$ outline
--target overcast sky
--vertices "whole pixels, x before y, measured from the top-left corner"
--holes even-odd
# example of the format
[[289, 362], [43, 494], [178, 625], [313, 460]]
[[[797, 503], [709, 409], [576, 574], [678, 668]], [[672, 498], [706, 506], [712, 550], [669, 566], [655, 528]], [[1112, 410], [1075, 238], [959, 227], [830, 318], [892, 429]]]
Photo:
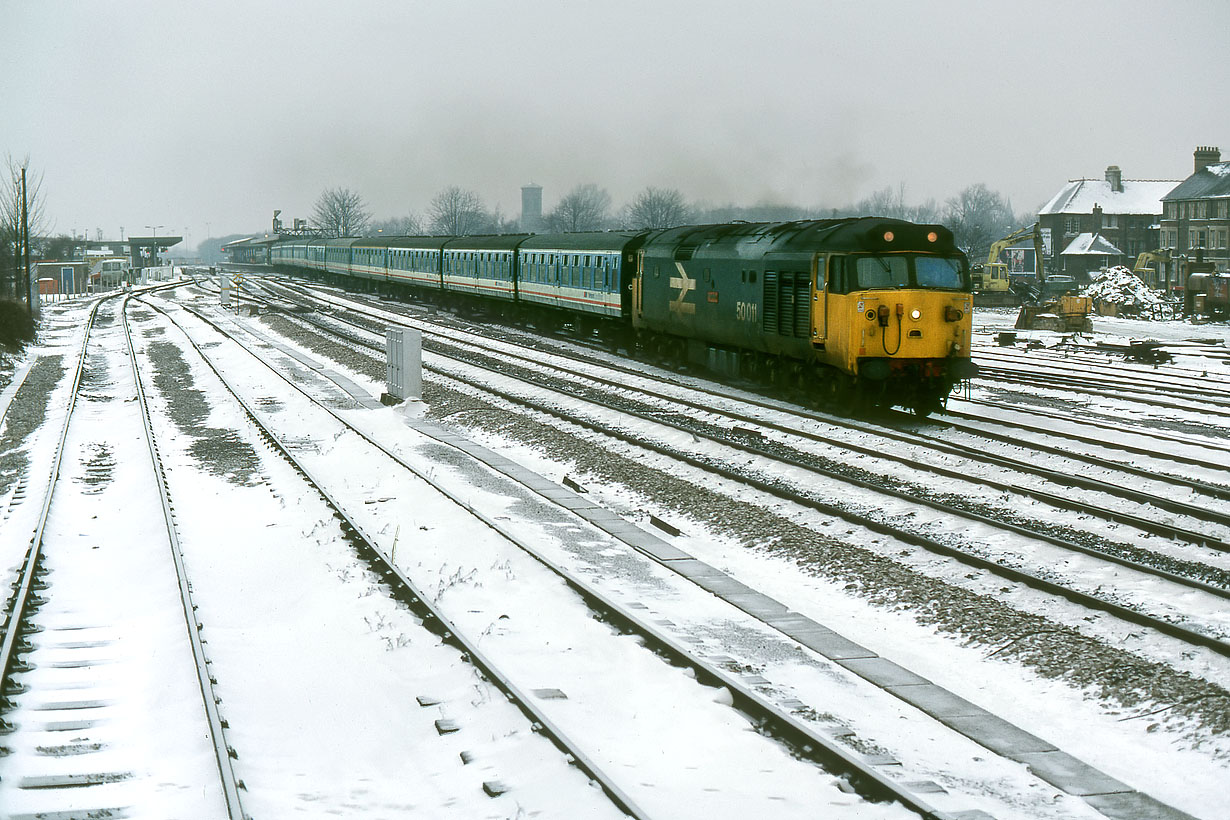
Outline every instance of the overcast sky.
[[946, 199], [980, 181], [1009, 197], [1016, 211], [1036, 210], [1072, 177], [1102, 177], [1107, 165], [1120, 165], [1126, 178], [1185, 178], [1197, 145], [1217, 145], [1229, 154], [1230, 4], [1226, 0], [1004, 3], [912, 0], [631, 2], [453, 0], [241, 2], [0, 0], [0, 155], [26, 156], [42, 175], [47, 212], [56, 232], [102, 234], [186, 233], [191, 246], [212, 235], [268, 230], [272, 210], [307, 218], [324, 188], [347, 187], [363, 195], [376, 219], [424, 212], [433, 195], [449, 184], [471, 189], [510, 218], [519, 215], [521, 185], [540, 183], [546, 210], [578, 183], [597, 183], [621, 206], [646, 186], [678, 187], [689, 200], [714, 204], [771, 202], [826, 207], [844, 206], [885, 187], [904, 185], [907, 203]]

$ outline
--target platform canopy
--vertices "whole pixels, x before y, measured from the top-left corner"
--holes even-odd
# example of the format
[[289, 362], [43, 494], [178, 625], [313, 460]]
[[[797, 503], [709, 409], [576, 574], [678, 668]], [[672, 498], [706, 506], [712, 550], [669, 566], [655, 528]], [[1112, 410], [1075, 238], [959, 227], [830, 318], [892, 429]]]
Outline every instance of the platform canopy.
[[182, 236], [167, 235], [169, 236], [145, 237], [130, 236], [126, 242], [130, 250], [130, 259], [134, 268], [158, 266], [157, 258], [158, 254], [181, 242]]

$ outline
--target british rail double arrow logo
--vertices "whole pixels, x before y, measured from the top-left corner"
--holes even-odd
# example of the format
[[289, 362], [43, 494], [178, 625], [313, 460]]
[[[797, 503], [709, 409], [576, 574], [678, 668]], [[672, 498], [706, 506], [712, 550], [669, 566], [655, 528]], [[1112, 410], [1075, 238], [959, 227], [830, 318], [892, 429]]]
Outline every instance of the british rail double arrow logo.
[[670, 310], [680, 315], [689, 315], [695, 313], [695, 304], [685, 301], [686, 297], [695, 287], [696, 281], [688, 277], [681, 262], [676, 261], [675, 264], [679, 273], [679, 277], [671, 277], [669, 281], [670, 287], [679, 288], [679, 292], [676, 298], [670, 302]]

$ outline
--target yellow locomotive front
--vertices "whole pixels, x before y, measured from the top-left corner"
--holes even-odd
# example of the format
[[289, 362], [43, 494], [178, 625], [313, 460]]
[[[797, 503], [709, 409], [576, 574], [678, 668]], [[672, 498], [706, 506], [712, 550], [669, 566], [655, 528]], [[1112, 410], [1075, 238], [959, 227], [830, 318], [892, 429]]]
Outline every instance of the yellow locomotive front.
[[834, 253], [824, 259], [827, 287], [817, 295], [816, 314], [822, 313], [823, 343], [821, 355], [826, 363], [851, 376], [858, 397], [871, 403], [911, 407], [922, 415], [938, 408], [955, 384], [977, 373], [970, 359], [972, 296], [968, 263], [961, 253], [920, 253], [913, 242], [900, 251], [893, 247], [893, 234], [887, 231], [879, 249], [864, 253]]

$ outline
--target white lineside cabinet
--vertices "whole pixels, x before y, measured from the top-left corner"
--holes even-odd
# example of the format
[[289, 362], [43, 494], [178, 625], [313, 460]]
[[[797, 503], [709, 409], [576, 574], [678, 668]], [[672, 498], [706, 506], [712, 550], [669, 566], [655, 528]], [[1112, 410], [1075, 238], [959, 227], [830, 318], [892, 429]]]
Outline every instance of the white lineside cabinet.
[[422, 374], [421, 331], [409, 328], [388, 328], [386, 332], [386, 383], [388, 395], [399, 401], [410, 399], [420, 400], [422, 396]]

